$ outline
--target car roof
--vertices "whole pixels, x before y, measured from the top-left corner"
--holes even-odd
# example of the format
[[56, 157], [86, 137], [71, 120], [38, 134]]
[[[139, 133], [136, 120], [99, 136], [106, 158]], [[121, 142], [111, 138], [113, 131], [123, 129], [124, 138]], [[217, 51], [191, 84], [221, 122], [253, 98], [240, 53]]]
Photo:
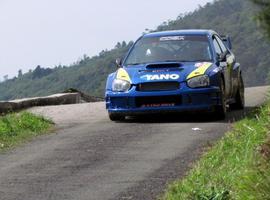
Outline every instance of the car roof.
[[168, 31], [156, 32], [148, 33], [142, 36], [145, 37], [158, 37], [167, 36], [184, 35], [207, 35], [211, 36], [218, 33], [212, 30], [198, 29], [187, 29], [185, 30], [178, 30]]

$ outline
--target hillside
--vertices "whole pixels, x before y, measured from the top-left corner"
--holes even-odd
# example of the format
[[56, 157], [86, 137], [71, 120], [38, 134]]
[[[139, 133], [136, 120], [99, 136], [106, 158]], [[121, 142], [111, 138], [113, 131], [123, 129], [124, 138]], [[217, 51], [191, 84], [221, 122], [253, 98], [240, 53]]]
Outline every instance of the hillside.
[[[256, 11], [254, 5], [247, 0], [219, 0], [197, 9], [196, 11], [183, 15], [179, 15], [177, 19], [162, 23], [155, 31], [196, 28], [213, 29], [222, 34], [228, 34], [232, 37], [233, 45], [233, 50], [242, 66], [245, 82], [247, 86], [252, 86], [266, 84], [267, 80], [267, 74], [269, 70], [270, 60], [269, 51], [270, 53], [270, 43], [267, 43], [262, 33], [258, 28], [253, 17]], [[34, 70], [24, 74], [19, 74], [16, 78], [0, 83], [0, 100], [4, 100], [25, 97], [45, 95], [63, 91], [72, 87], [93, 95], [103, 96], [106, 78], [109, 73], [116, 70], [114, 63], [115, 59], [124, 55], [132, 43], [127, 44], [123, 42], [117, 44], [115, 48], [109, 51], [103, 51], [98, 55], [91, 58], [87, 56], [71, 66], [59, 66], [52, 69], [44, 69], [39, 66]]]

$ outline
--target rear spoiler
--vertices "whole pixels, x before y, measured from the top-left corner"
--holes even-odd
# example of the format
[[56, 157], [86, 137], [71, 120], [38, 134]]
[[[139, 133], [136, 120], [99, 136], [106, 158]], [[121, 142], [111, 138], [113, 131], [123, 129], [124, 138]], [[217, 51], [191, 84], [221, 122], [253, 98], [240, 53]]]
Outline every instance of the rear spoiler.
[[223, 42], [227, 47], [228, 48], [231, 50], [232, 48], [231, 38], [227, 35], [222, 35], [221, 38]]

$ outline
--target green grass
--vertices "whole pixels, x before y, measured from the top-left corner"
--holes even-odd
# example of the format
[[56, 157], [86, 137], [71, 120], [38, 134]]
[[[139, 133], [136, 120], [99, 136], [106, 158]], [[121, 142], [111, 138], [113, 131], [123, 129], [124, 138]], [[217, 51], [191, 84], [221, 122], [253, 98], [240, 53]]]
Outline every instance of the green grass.
[[26, 112], [21, 112], [19, 113], [14, 113], [10, 114], [0, 117], [0, 151], [14, 146], [25, 141], [29, 140], [34, 137], [41, 134], [46, 133], [52, 125], [52, 122], [40, 116], [37, 116], [33, 114]]
[[230, 132], [221, 140], [210, 149], [187, 175], [183, 180], [177, 181], [169, 186], [163, 198], [167, 200], [228, 200], [232, 199], [239, 200], [270, 200], [270, 101], [266, 105], [254, 112], [248, 117], [236, 123], [232, 131]]

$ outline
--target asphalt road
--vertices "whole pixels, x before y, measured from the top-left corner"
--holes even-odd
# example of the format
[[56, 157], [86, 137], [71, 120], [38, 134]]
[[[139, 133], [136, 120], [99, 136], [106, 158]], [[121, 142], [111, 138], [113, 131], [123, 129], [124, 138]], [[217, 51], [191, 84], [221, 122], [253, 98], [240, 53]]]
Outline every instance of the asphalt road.
[[[124, 123], [109, 122], [103, 103], [96, 103], [73, 105], [43, 107], [30, 109], [33, 112], [42, 114], [53, 119], [57, 125], [54, 133], [40, 137], [29, 143], [8, 152], [0, 154], [0, 200], [96, 200], [119, 199], [142, 199], [149, 200], [154, 199], [162, 193], [168, 183], [183, 176], [201, 153], [203, 148], [223, 136], [232, 126], [231, 122], [239, 119], [248, 111], [263, 102], [266, 95], [267, 87], [247, 88], [246, 93], [247, 108], [243, 111], [236, 111], [230, 112], [226, 120], [222, 121], [209, 120], [204, 114], [200, 115], [165, 116], [152, 118], [148, 117], [135, 120], [131, 119]], [[191, 130], [198, 127], [199, 131]]]

